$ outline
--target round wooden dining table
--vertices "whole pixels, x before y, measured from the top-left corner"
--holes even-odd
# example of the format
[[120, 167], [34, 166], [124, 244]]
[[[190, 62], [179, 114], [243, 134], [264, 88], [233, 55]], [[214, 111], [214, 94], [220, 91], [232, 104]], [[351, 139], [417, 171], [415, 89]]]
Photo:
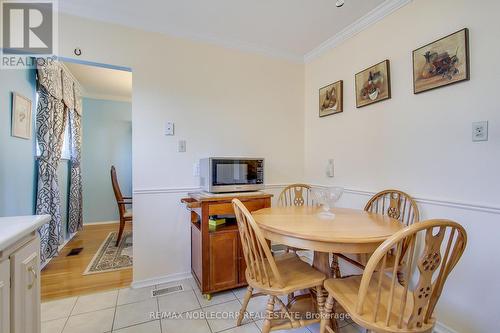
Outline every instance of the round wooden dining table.
[[327, 277], [332, 277], [329, 259], [329, 253], [339, 253], [360, 254], [373, 253], [382, 242], [404, 227], [398, 220], [386, 216], [355, 209], [337, 208], [333, 209], [334, 219], [323, 218], [320, 214], [321, 208], [308, 206], [294, 207], [275, 207], [262, 209], [252, 213], [265, 238], [277, 243], [297, 248], [314, 251], [314, 257], [313, 266], [327, 275]]

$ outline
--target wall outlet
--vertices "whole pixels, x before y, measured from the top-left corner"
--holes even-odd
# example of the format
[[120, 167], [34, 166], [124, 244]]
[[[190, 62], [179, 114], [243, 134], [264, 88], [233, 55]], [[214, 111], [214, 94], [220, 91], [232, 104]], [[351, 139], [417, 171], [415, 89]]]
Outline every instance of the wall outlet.
[[179, 140], [178, 143], [178, 152], [186, 152], [186, 140]]
[[472, 141], [474, 142], [483, 141], [487, 141], [488, 139], [488, 121], [482, 121], [480, 122], [473, 122], [472, 125]]
[[173, 136], [174, 134], [174, 123], [172, 122], [166, 122], [165, 125], [164, 134], [167, 136]]

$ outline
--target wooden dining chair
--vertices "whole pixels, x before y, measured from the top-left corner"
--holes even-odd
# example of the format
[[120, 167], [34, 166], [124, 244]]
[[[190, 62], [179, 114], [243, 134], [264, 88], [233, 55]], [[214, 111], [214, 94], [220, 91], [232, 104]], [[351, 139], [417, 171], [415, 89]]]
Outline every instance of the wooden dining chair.
[[[325, 287], [329, 294], [320, 326], [320, 332], [331, 331], [329, 320], [335, 301], [348, 312], [354, 322], [368, 330], [383, 333], [395, 332], [402, 333], [425, 332], [431, 333], [435, 324], [434, 310], [441, 294], [446, 280], [465, 250], [467, 238], [464, 228], [456, 222], [436, 219], [424, 221], [404, 228], [385, 241], [371, 256], [362, 275], [324, 281]], [[397, 263], [403, 258], [405, 275], [414, 277], [416, 282], [411, 288], [407, 281], [402, 285], [396, 282], [396, 273], [401, 267]], [[389, 267], [387, 259], [394, 249], [397, 260]], [[424, 239], [424, 246], [417, 246], [417, 239]], [[408, 244], [407, 252], [402, 250]]]
[[[284, 188], [280, 195], [279, 195], [277, 203], [279, 207], [299, 206], [316, 206], [320, 204], [310, 185], [298, 183], [296, 184], [292, 184]], [[285, 248], [285, 252], [297, 252], [303, 249], [287, 246]]]
[[[294, 253], [287, 253], [273, 256], [267, 242], [251, 214], [241, 201], [233, 198], [232, 202], [236, 217], [245, 261], [247, 266], [245, 273], [248, 286], [237, 320], [237, 325], [240, 326], [244, 317], [250, 299], [259, 296], [268, 296], [266, 312], [266, 318], [263, 325], [262, 332], [267, 333], [273, 330], [291, 329], [305, 326], [319, 322], [320, 318], [301, 317], [290, 311], [290, 303], [286, 304], [277, 296], [284, 296], [299, 290], [317, 288], [317, 302], [319, 309], [323, 309], [325, 298], [322, 288], [325, 275], [304, 262]], [[280, 308], [275, 312], [275, 304]]]
[[297, 183], [298, 184], [292, 184], [284, 188], [280, 194], [278, 198], [278, 206], [282, 207], [293, 206], [314, 206], [319, 204], [318, 200], [315, 195], [310, 185]]
[[133, 218], [132, 210], [128, 210], [126, 207], [132, 205], [132, 197], [123, 197], [117, 178], [116, 170], [114, 166], [111, 166], [111, 179], [113, 190], [118, 207], [120, 220], [118, 236], [116, 242], [116, 246], [118, 246], [121, 239], [126, 222], [132, 222]]
[[419, 209], [414, 199], [406, 193], [395, 189], [387, 189], [376, 194], [366, 203], [364, 210], [370, 212], [385, 215], [398, 220], [406, 226], [408, 226], [419, 221]]
[[[408, 194], [399, 190], [389, 189], [377, 193], [368, 201], [364, 208], [365, 211], [377, 214], [386, 215], [400, 221], [404, 226], [408, 226], [419, 221], [419, 210], [416, 201]], [[361, 256], [358, 256], [358, 260], [352, 259], [343, 254], [336, 254], [337, 256], [362, 269], [364, 269], [367, 260], [362, 260]], [[398, 269], [398, 280], [401, 284], [404, 278], [404, 272]], [[395, 256], [391, 256], [386, 259], [391, 262], [395, 260]], [[405, 244], [403, 248], [404, 252], [406, 249], [408, 244]]]

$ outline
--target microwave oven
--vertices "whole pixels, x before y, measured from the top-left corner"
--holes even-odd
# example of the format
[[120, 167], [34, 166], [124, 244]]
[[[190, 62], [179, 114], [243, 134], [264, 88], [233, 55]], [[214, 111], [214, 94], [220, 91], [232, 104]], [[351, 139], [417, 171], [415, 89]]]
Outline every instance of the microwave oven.
[[200, 159], [200, 186], [204, 191], [214, 193], [236, 192], [249, 191], [255, 191], [264, 189], [264, 158], [225, 157], [212, 157]]

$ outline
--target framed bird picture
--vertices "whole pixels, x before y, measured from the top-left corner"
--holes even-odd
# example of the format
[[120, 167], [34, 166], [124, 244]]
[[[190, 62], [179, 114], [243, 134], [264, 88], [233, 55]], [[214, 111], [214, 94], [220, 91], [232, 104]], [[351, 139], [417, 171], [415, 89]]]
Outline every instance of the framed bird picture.
[[343, 112], [343, 80], [338, 81], [330, 84], [319, 89], [319, 117], [322, 117], [334, 114]]

